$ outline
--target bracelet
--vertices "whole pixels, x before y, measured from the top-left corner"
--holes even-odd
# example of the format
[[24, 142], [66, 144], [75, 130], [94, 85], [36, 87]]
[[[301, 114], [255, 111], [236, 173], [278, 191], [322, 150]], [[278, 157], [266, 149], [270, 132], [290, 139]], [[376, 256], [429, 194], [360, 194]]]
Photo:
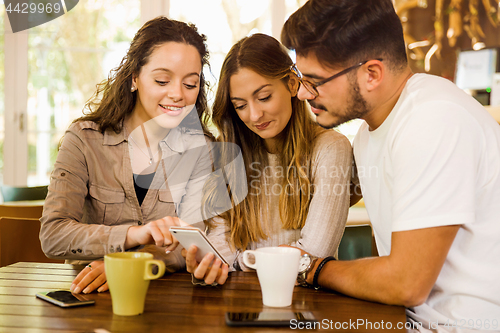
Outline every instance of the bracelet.
[[315, 272], [313, 279], [313, 288], [317, 290], [320, 288], [318, 281], [319, 275], [322, 269], [326, 263], [332, 260], [336, 260], [335, 257], [331, 256], [327, 256], [329, 257], [324, 258], [320, 264], [318, 266]]

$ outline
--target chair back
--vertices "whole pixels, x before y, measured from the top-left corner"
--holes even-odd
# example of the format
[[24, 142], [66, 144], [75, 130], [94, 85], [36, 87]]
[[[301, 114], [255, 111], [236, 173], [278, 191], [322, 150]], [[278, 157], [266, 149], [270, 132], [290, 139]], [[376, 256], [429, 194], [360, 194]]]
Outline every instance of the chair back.
[[372, 256], [372, 230], [370, 225], [361, 225], [359, 226], [346, 226], [344, 233], [339, 246], [338, 255], [340, 260], [351, 260], [366, 257]]
[[43, 200], [46, 198], [48, 191], [48, 185], [43, 186], [29, 187], [16, 187], [5, 185], [0, 185], [0, 191], [2, 195], [4, 202], [17, 201], [39, 200]]
[[28, 218], [37, 219], [41, 218], [43, 210], [43, 204], [33, 205], [4, 205], [0, 204], [0, 217], [19, 218]]
[[29, 262], [63, 263], [63, 260], [50, 259], [46, 257], [41, 248], [41, 244], [39, 239], [40, 223], [38, 219], [1, 218], [0, 219], [0, 267], [12, 264], [20, 261]]

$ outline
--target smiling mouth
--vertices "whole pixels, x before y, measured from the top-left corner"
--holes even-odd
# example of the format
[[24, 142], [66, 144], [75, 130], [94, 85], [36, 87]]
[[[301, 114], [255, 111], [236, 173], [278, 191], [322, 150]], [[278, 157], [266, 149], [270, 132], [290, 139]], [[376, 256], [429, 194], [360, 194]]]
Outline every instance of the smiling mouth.
[[164, 110], [166, 114], [172, 116], [176, 116], [181, 114], [184, 108], [184, 107], [166, 106], [159, 104], [160, 107]]
[[258, 130], [262, 130], [268, 127], [271, 121], [263, 123], [262, 124], [256, 125], [255, 126]]

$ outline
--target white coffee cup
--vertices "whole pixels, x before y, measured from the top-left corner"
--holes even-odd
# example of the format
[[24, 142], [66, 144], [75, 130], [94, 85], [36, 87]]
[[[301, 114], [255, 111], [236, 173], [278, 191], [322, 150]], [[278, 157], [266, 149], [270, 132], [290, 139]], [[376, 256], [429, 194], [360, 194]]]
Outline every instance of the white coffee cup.
[[[243, 254], [243, 261], [247, 267], [256, 269], [262, 292], [263, 302], [264, 306], [277, 307], [283, 307], [290, 306], [292, 302], [293, 291], [297, 277], [301, 253], [299, 249], [286, 247], [267, 247], [254, 250], [246, 250]], [[253, 254], [255, 258], [255, 263], [249, 263], [249, 254]]]

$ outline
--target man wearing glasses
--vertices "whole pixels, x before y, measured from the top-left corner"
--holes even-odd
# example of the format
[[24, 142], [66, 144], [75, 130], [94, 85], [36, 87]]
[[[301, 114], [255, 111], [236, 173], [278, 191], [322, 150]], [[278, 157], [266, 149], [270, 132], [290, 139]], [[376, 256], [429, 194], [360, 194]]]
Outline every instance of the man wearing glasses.
[[500, 172], [500, 127], [482, 106], [447, 80], [426, 74], [413, 74], [408, 66], [401, 24], [390, 0], [310, 0], [287, 20], [281, 35], [285, 46], [296, 51], [297, 64], [291, 68], [300, 81], [299, 98], [308, 100], [320, 126], [330, 128], [355, 118], [364, 119], [353, 144], [359, 182], [373, 228], [380, 257], [348, 261], [337, 261], [332, 258], [318, 258], [299, 279], [302, 285], [328, 288], [359, 298], [377, 302], [407, 306], [408, 320], [424, 324], [423, 330], [444, 331], [460, 329], [481, 329], [498, 330], [500, 326]]

